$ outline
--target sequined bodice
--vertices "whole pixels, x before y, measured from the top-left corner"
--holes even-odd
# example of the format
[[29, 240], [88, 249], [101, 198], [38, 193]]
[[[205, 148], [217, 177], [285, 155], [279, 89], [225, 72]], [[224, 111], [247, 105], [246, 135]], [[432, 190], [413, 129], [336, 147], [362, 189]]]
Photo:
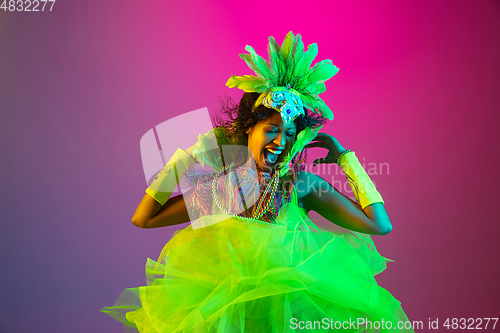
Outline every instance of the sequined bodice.
[[223, 212], [248, 218], [255, 216], [254, 211], [261, 200], [268, 209], [258, 219], [270, 223], [274, 223], [283, 205], [291, 201], [295, 179], [294, 171], [290, 171], [279, 179], [275, 193], [269, 189], [272, 184], [272, 176], [265, 172], [256, 173], [253, 169], [242, 167], [236, 168], [230, 172], [212, 172], [204, 170], [198, 165], [194, 165], [187, 170], [181, 183], [181, 187], [188, 210], [200, 216], [215, 214]]

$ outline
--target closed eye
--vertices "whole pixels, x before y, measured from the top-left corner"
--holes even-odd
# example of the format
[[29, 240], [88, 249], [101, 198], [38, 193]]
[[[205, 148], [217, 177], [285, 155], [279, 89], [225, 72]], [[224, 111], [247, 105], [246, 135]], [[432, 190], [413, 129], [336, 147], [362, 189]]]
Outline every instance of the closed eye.
[[[293, 132], [286, 132], [286, 136], [290, 138], [295, 137], [295, 133]], [[277, 132], [279, 131], [270, 130], [266, 130], [266, 133], [275, 134], [279, 133]]]

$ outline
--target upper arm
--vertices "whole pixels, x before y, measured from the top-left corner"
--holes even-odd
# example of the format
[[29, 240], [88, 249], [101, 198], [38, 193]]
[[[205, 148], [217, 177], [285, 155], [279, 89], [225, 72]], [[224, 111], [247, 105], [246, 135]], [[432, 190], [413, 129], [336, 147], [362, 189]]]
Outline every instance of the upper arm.
[[185, 223], [191, 221], [191, 217], [186, 206], [183, 195], [178, 195], [170, 198], [163, 206], [150, 196], [146, 194], [141, 201], [131, 221], [137, 226], [141, 228], [154, 228], [167, 226]]
[[[382, 214], [379, 208], [375, 207], [376, 215], [372, 214], [368, 217], [359, 204], [342, 194], [323, 178], [310, 172], [302, 172], [298, 174], [297, 182], [298, 184], [297, 188], [298, 196], [301, 201], [304, 208], [308, 211], [312, 210], [315, 211], [330, 221], [344, 228], [365, 233], [378, 235], [388, 233], [387, 228], [381, 228], [381, 226], [390, 225], [387, 215]], [[374, 203], [369, 210], [373, 212]], [[382, 209], [385, 214], [385, 210], [382, 204]]]

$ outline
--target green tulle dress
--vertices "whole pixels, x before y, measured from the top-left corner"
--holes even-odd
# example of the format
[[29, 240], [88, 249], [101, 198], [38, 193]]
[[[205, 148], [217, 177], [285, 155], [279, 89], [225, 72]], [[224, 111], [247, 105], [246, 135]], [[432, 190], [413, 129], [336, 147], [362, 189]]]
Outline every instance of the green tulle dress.
[[[377, 251], [370, 236], [354, 232], [350, 234], [338, 234], [322, 230], [315, 226], [298, 205], [294, 194], [292, 201], [281, 208], [275, 224], [235, 217], [200, 228], [194, 229], [191, 225], [180, 231], [166, 244], [157, 262], [148, 258], [146, 266], [147, 286], [125, 289], [113, 307], [105, 307], [101, 310], [128, 326], [136, 328], [141, 332], [316, 332], [334, 331], [335, 322], [355, 321], [360, 318], [381, 322], [391, 321], [396, 328], [399, 321], [408, 321], [399, 302], [385, 289], [377, 285], [374, 276], [386, 268], [386, 260]], [[363, 328], [355, 329], [344, 324], [344, 331], [363, 332]], [[315, 329], [305, 329], [308, 322], [319, 321]], [[209, 220], [215, 216], [205, 216], [200, 219]], [[412, 330], [393, 330], [387, 332], [403, 332]]]
[[[260, 332], [276, 333], [289, 332], [331, 332], [335, 331], [356, 332], [415, 332], [411, 329], [397, 329], [405, 324], [409, 327], [408, 319], [397, 300], [385, 289], [377, 285], [374, 276], [386, 268], [387, 259], [378, 253], [370, 236], [356, 232], [338, 233], [319, 228], [298, 205], [296, 189], [292, 187], [278, 190], [275, 203], [266, 215], [268, 221], [259, 220], [202, 211], [196, 223], [176, 232], [164, 248], [157, 260], [147, 259], [146, 268], [147, 285], [123, 290], [114, 305], [100, 310], [121, 322], [132, 332], [150, 333], [201, 332], [247, 333]], [[186, 194], [187, 204], [203, 206], [202, 200], [212, 200], [209, 195], [214, 175], [192, 167], [185, 178], [192, 188]], [[240, 178], [251, 173], [248, 169], [240, 168]], [[357, 325], [358, 320], [369, 322], [368, 327]], [[206, 175], [211, 181], [199, 182]], [[259, 183], [264, 185], [265, 179], [259, 178]], [[293, 175], [293, 169], [288, 174]]]

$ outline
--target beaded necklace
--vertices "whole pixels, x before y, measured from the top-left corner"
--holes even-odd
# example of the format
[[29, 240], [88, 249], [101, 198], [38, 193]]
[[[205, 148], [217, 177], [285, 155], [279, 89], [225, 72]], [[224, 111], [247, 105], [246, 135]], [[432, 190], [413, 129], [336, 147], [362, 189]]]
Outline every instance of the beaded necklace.
[[[269, 207], [275, 196], [277, 188], [279, 181], [279, 172], [275, 172], [273, 178], [266, 187], [264, 192], [252, 214], [250, 219], [258, 219], [264, 215], [268, 211]], [[226, 171], [229, 167], [229, 175], [233, 174], [232, 173], [232, 167], [234, 166], [234, 162], [225, 167], [218, 172], [214, 178], [212, 184], [212, 193], [214, 197], [216, 203], [219, 208], [228, 215], [232, 214], [222, 206], [218, 198], [216, 189], [216, 184], [222, 173]], [[264, 207], [263, 206], [264, 201], [267, 194], [270, 190], [272, 191], [268, 200]], [[240, 185], [238, 187], [240, 194], [242, 193]], [[240, 215], [240, 217], [249, 219], [248, 218]]]

